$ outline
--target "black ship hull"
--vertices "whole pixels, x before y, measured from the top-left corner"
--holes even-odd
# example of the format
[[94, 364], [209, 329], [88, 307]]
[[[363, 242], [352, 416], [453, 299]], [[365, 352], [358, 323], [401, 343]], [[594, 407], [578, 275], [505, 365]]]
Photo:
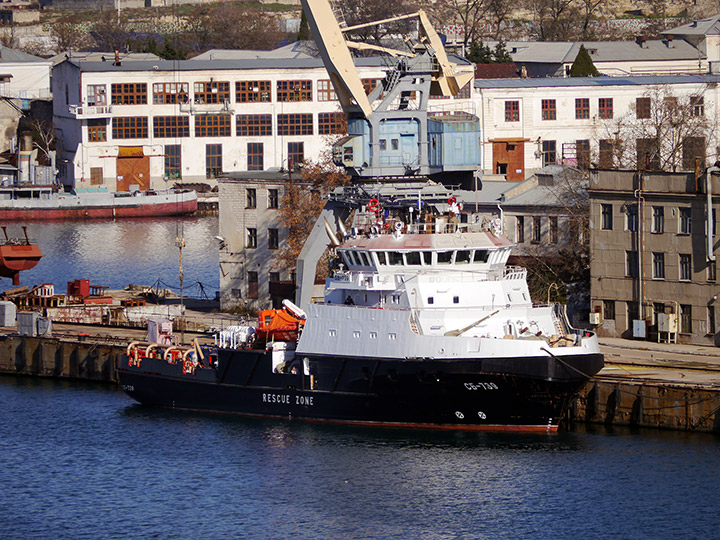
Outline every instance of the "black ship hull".
[[127, 357], [123, 357], [118, 372], [119, 384], [127, 394], [142, 404], [182, 410], [201, 411], [322, 422], [446, 429], [480, 430], [555, 431], [571, 399], [603, 365], [602, 354], [508, 359], [405, 359], [340, 358], [304, 355], [296, 373], [275, 373], [272, 368], [272, 353], [258, 350], [220, 350], [216, 368], [196, 368], [193, 373], [183, 373], [182, 363], [169, 363], [161, 359], [144, 358], [140, 366], [129, 365]]

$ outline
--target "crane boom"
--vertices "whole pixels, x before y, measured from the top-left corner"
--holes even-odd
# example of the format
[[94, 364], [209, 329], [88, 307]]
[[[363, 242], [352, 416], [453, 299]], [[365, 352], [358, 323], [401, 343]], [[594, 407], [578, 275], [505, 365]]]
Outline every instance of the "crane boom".
[[358, 108], [366, 118], [373, 112], [368, 99], [339, 25], [328, 0], [301, 0], [304, 11], [314, 38], [339, 100], [345, 112]]

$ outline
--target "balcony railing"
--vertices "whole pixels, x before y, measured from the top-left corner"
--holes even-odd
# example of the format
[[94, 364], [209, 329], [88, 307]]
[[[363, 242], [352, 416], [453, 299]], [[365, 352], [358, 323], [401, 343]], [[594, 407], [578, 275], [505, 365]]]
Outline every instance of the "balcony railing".
[[69, 113], [79, 119], [82, 118], [93, 118], [108, 117], [112, 115], [112, 105], [94, 106], [87, 106], [69, 105], [68, 109]]

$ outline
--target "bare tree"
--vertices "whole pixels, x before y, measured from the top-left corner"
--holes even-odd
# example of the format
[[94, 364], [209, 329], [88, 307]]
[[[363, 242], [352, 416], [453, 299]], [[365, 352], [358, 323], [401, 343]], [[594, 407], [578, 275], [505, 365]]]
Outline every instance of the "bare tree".
[[[414, 12], [418, 7], [414, 0], [398, 0], [390, 3], [384, 0], [346, 0], [342, 5], [342, 14], [348, 27], [359, 24], [378, 21]], [[351, 36], [355, 39], [376, 45], [382, 45], [382, 40], [392, 35], [406, 35], [412, 28], [412, 23], [407, 21], [399, 21], [387, 24], [366, 27], [352, 31]]]
[[72, 15], [54, 22], [51, 26], [50, 32], [56, 43], [56, 47], [57, 51], [65, 51], [76, 50], [80, 48], [83, 42], [82, 35], [79, 29], [79, 21], [76, 16]]
[[19, 45], [19, 42], [16, 35], [16, 28], [14, 24], [4, 25], [1, 33], [0, 34], [0, 44], [5, 47], [13, 49], [17, 49]]
[[52, 162], [52, 153], [54, 152], [57, 140], [54, 123], [50, 120], [46, 120], [34, 117], [27, 118], [26, 126], [32, 130], [33, 146], [39, 150], [38, 162], [42, 165], [50, 165]]
[[637, 99], [630, 111], [604, 121], [597, 134], [599, 152], [597, 156], [598, 164], [601, 168], [624, 168], [674, 171], [680, 169], [693, 169], [698, 158], [703, 168], [708, 159], [714, 160], [716, 156], [708, 155], [707, 149], [715, 146], [716, 132], [707, 112], [704, 96], [706, 86], [693, 95], [680, 97], [674, 95], [670, 86], [660, 85], [651, 88]]
[[130, 33], [125, 22], [117, 20], [116, 14], [111, 11], [104, 10], [98, 14], [99, 20], [94, 23], [91, 28], [90, 33], [95, 43], [94, 50], [101, 51], [106, 51], [125, 50], [129, 43]]

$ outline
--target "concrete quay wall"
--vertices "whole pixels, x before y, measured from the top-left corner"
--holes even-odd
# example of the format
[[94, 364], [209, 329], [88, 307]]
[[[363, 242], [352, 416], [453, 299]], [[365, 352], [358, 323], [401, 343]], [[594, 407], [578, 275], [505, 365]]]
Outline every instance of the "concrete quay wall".
[[624, 381], [605, 377], [588, 383], [571, 405], [568, 415], [570, 421], [623, 426], [660, 428], [684, 431], [720, 432], [720, 387], [716, 388], [649, 381]]
[[19, 335], [0, 335], [0, 373], [75, 379], [104, 382], [116, 382], [116, 368], [120, 356], [126, 350], [123, 346], [50, 338], [17, 336]]

